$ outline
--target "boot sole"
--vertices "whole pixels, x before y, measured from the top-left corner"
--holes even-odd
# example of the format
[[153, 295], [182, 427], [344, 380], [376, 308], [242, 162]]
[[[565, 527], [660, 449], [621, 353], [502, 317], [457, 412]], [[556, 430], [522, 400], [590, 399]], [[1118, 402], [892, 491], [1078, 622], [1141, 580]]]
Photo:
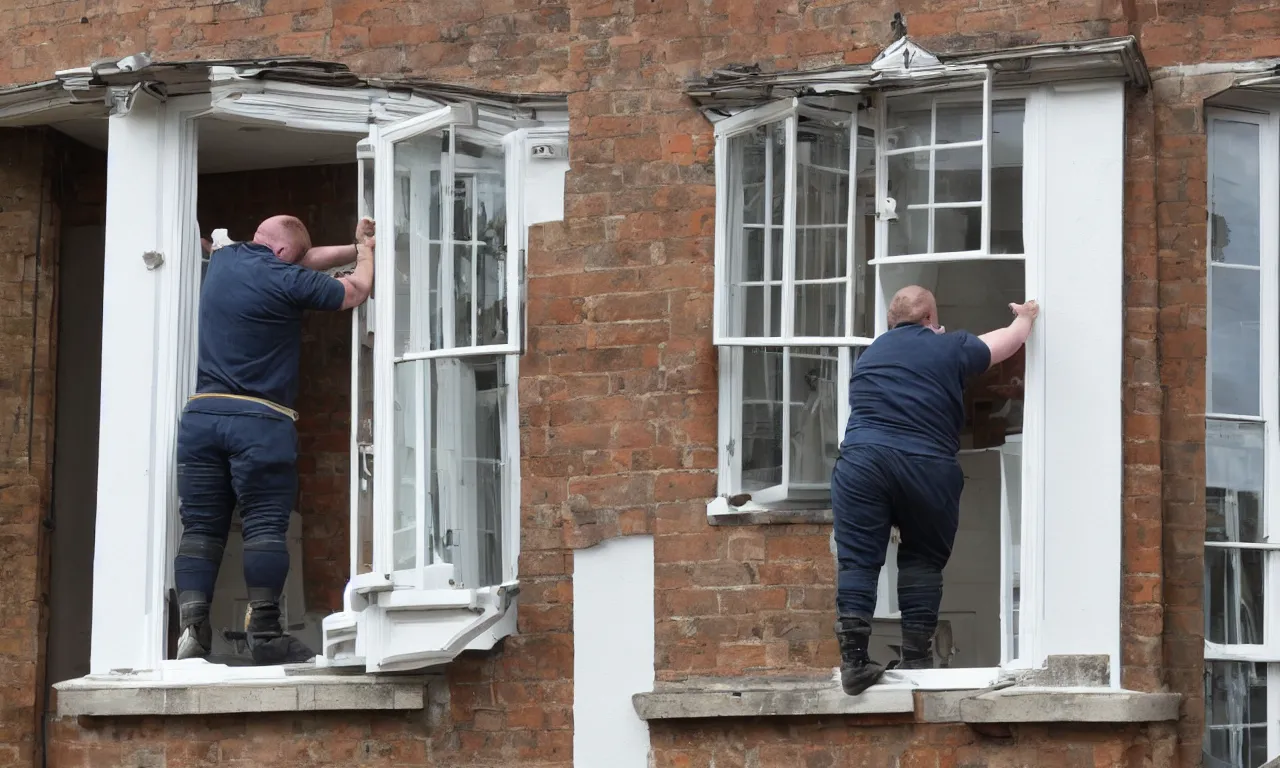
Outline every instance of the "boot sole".
[[854, 696], [860, 695], [879, 681], [885, 672], [885, 668], [877, 664], [868, 664], [863, 670], [847, 677], [842, 673], [841, 678], [842, 689], [847, 695]]

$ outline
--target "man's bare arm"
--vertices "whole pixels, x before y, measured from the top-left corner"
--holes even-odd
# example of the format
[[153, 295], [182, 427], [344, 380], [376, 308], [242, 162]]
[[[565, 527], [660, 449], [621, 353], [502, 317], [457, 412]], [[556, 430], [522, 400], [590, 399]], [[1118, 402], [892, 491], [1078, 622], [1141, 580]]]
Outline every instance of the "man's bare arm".
[[338, 279], [344, 285], [345, 295], [341, 309], [345, 310], [353, 308], [363, 303], [370, 295], [373, 283], [373, 264], [374, 242], [372, 237], [367, 242], [357, 246], [356, 268], [354, 272]]
[[979, 337], [989, 348], [991, 360], [989, 365], [994, 366], [1012, 357], [1026, 342], [1031, 332], [1038, 313], [1038, 304], [1034, 300], [1023, 304], [1011, 304], [1010, 308], [1016, 316], [1009, 326], [984, 334]]
[[373, 286], [375, 241], [375, 224], [372, 219], [362, 218], [358, 224], [355, 234], [356, 268], [352, 274], [339, 278], [344, 287], [345, 295], [341, 310], [350, 309], [360, 305], [369, 297]]
[[358, 222], [353, 245], [324, 246], [311, 247], [297, 263], [301, 266], [318, 271], [324, 271], [349, 264], [353, 261], [358, 261], [358, 246], [367, 240], [372, 244], [372, 239], [376, 233], [375, 223], [372, 219], [365, 217]]
[[298, 262], [299, 265], [317, 271], [324, 271], [349, 264], [357, 259], [357, 247], [351, 244], [334, 246], [316, 246], [308, 250]]

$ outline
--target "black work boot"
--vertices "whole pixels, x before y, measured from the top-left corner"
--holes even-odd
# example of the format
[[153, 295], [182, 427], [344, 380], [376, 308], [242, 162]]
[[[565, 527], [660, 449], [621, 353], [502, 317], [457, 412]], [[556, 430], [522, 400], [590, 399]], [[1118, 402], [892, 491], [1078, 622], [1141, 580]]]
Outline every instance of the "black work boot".
[[278, 600], [252, 600], [250, 617], [246, 631], [246, 638], [254, 663], [262, 666], [303, 663], [311, 661], [317, 655], [300, 641], [282, 630], [280, 620], [280, 612]]
[[852, 696], [859, 695], [879, 680], [885, 671], [883, 666], [869, 659], [868, 648], [872, 628], [869, 622], [861, 618], [852, 616], [842, 616], [837, 619], [836, 632], [841, 654], [841, 684], [845, 693]]
[[179, 596], [180, 633], [177, 650], [177, 659], [205, 658], [209, 655], [212, 645], [212, 632], [209, 620], [209, 604], [206, 596], [200, 592], [187, 591]]
[[934, 660], [932, 634], [926, 634], [904, 631], [900, 662], [893, 664], [891, 668], [899, 670], [917, 670], [934, 668]]

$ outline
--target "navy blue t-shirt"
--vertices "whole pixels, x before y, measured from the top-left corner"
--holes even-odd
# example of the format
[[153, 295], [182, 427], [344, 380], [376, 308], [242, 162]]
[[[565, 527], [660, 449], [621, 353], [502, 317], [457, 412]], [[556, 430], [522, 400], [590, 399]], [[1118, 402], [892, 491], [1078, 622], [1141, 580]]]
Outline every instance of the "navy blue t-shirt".
[[199, 314], [199, 336], [197, 392], [245, 395], [262, 398], [286, 407], [293, 407], [298, 389], [302, 313], [305, 309], [340, 310], [346, 293], [343, 284], [332, 276], [279, 260], [268, 247], [252, 243], [236, 243], [213, 252], [202, 284]]
[[843, 443], [844, 447], [862, 444], [885, 446], [910, 454], [953, 459], [959, 451], [959, 436], [964, 424], [963, 393], [966, 380], [990, 367], [991, 351], [981, 339], [964, 331], [942, 334], [917, 324], [903, 324], [881, 335], [858, 358], [850, 383], [850, 416]]

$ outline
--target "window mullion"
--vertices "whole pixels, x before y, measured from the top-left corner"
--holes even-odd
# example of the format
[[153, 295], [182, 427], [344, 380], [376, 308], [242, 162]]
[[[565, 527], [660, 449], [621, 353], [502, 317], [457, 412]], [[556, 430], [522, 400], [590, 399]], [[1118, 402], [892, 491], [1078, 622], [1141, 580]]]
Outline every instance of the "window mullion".
[[786, 120], [784, 185], [783, 233], [782, 276], [780, 332], [783, 338], [791, 338], [794, 334], [795, 277], [797, 205], [798, 153], [797, 141], [798, 115], [794, 114]]
[[992, 111], [992, 71], [989, 67], [985, 74], [983, 86], [982, 117], [982, 191], [980, 249], [983, 254], [990, 254], [990, 235], [991, 201], [990, 192], [992, 157], [991, 131]]
[[844, 335], [850, 337], [855, 335], [855, 326], [857, 294], [856, 287], [858, 281], [856, 260], [859, 225], [857, 193], [858, 153], [860, 117], [859, 106], [855, 105], [850, 114], [850, 135], [847, 214], [846, 225], [846, 267]]
[[440, 250], [439, 254], [440, 278], [437, 290], [437, 302], [441, 311], [441, 348], [451, 348], [456, 346], [456, 311], [454, 291], [456, 283], [454, 249], [454, 153], [456, 130], [451, 127], [448, 132], [448, 146], [441, 158], [440, 210], [436, 213], [440, 216]]
[[885, 145], [887, 114], [887, 103], [883, 96], [874, 102], [875, 114], [875, 197], [874, 203], [875, 217], [874, 225], [875, 231], [873, 261], [877, 263], [872, 267], [874, 274], [874, 298], [875, 306], [873, 335], [877, 336], [887, 330], [886, 303], [879, 262], [888, 256], [888, 222], [883, 213], [882, 208], [888, 195], [887, 178], [887, 159], [885, 153]]
[[[930, 99], [930, 145], [928, 149], [928, 181], [926, 243], [926, 252], [931, 255], [936, 252], [936, 211], [935, 207], [936, 197], [936, 181], [937, 125], [937, 99]], [[907, 221], [908, 206], [902, 205], [904, 226]]]
[[395, 317], [396, 294], [395, 243], [397, 236], [394, 211], [395, 167], [395, 146], [389, 141], [379, 137], [375, 159], [375, 211], [386, 211], [383, 242], [392, 244], [391, 249], [379, 249], [374, 258], [375, 292], [380, 298], [372, 308], [376, 314], [374, 327], [383, 331], [374, 333], [374, 414], [373, 421], [375, 456], [381, 456], [382, 471], [375, 470], [373, 479], [374, 495], [373, 527], [374, 533], [374, 566], [377, 571], [388, 574], [394, 570], [394, 517], [399, 492], [397, 485], [399, 470], [395, 453], [394, 422], [395, 373], [392, 361], [396, 342]]

